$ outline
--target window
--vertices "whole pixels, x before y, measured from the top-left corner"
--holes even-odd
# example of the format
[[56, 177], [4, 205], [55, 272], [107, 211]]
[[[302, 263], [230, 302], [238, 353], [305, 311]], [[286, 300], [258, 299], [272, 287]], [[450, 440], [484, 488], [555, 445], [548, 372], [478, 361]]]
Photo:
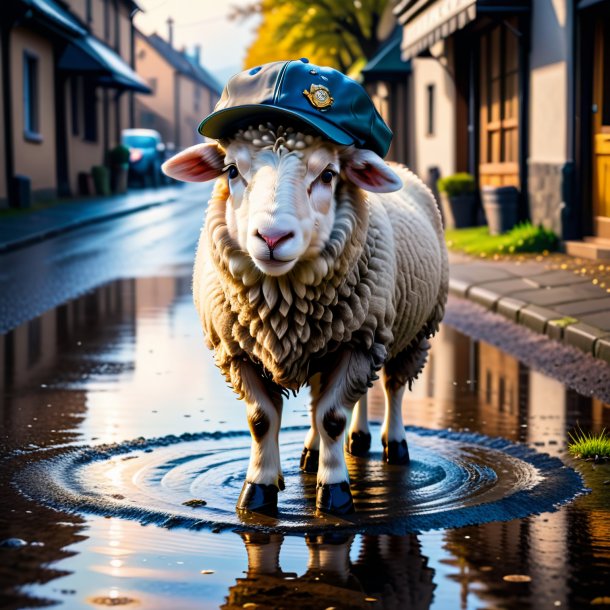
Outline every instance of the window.
[[24, 108], [24, 133], [27, 140], [41, 141], [39, 118], [39, 63], [37, 57], [26, 51], [24, 55], [23, 92]]
[[427, 86], [427, 136], [433, 136], [435, 132], [435, 84], [431, 84]]
[[201, 104], [201, 87], [196, 82], [194, 85], [194, 110], [197, 114], [198, 113], [200, 112]]
[[95, 83], [88, 81], [83, 81], [83, 106], [83, 139], [90, 142], [97, 142], [98, 138], [98, 114], [97, 93]]
[[482, 185], [504, 186], [509, 185], [519, 186], [519, 57], [518, 42], [513, 29], [500, 24], [481, 37], [480, 48], [480, 160], [479, 171]]
[[156, 77], [152, 77], [148, 79], [148, 83], [150, 88], [152, 92], [152, 94], [156, 94], [157, 90], [158, 79]]
[[73, 135], [78, 136], [80, 133], [80, 95], [79, 78], [73, 75], [70, 79], [70, 95], [71, 117], [71, 130]]
[[93, 22], [92, 1], [93, 0], [86, 0], [86, 21], [89, 26]]

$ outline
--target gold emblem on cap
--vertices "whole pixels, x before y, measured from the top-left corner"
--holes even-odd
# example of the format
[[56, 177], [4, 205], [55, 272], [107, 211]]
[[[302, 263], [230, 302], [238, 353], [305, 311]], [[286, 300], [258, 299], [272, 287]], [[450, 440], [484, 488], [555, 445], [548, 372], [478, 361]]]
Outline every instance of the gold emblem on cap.
[[316, 108], [322, 110], [332, 105], [335, 99], [332, 97], [328, 88], [322, 85], [316, 85], [312, 84], [309, 91], [303, 89], [303, 94], [307, 97], [310, 103]]

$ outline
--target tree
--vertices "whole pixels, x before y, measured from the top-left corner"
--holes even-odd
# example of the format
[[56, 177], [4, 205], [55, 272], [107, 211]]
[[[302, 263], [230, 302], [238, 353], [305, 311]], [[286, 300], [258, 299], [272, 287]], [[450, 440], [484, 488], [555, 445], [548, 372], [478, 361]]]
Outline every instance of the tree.
[[248, 48], [244, 64], [244, 69], [272, 61], [308, 57], [313, 63], [332, 66], [346, 73], [355, 64], [371, 58], [378, 49], [380, 42], [378, 29], [383, 18], [387, 18], [392, 6], [390, 0], [262, 0], [243, 7], [232, 7], [231, 19], [246, 19], [255, 14], [262, 15], [255, 42]]

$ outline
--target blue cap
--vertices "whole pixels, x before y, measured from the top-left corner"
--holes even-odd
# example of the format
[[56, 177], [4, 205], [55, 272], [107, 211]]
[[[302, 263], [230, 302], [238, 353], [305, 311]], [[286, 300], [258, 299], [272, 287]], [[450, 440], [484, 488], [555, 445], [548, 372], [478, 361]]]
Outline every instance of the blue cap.
[[215, 139], [230, 137], [239, 129], [269, 121], [279, 125], [278, 121], [289, 120], [291, 125], [301, 124], [312, 129], [329, 140], [344, 145], [351, 145], [372, 150], [382, 157], [386, 155], [392, 139], [392, 132], [378, 113], [370, 97], [361, 85], [333, 68], [315, 66], [304, 58], [296, 61], [271, 62], [237, 74], [229, 80], [213, 113], [204, 119], [199, 126], [199, 134]]

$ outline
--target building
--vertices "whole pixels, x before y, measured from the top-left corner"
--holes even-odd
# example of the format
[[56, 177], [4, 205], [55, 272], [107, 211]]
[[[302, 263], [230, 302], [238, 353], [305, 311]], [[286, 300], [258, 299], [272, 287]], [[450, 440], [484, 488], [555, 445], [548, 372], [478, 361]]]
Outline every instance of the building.
[[150, 96], [136, 95], [136, 122], [139, 127], [155, 129], [161, 133], [165, 142], [177, 149], [184, 148], [204, 140], [197, 132], [197, 128], [202, 119], [210, 113], [219, 99], [222, 88], [213, 76], [200, 65], [199, 47], [192, 58], [184, 52], [173, 48], [172, 23], [170, 19], [169, 24], [169, 41], [164, 40], [157, 33], [147, 36], [136, 30], [136, 70], [145, 79], [152, 91]]
[[361, 72], [363, 83], [380, 114], [388, 125], [392, 125], [393, 137], [390, 149], [386, 157], [390, 160], [410, 165], [414, 155], [413, 148], [414, 140], [411, 136], [411, 128], [414, 124], [413, 108], [409, 101], [409, 76], [411, 72], [411, 63], [402, 61], [400, 48], [402, 37], [401, 29], [397, 27], [375, 56], [368, 62]]
[[412, 68], [405, 76], [408, 102], [403, 107], [413, 128], [402, 146], [408, 152], [407, 162], [424, 177], [435, 167], [443, 176], [462, 170], [474, 174], [479, 187], [515, 186], [518, 193], [518, 217], [552, 228], [565, 242], [569, 254], [610, 259], [610, 48], [610, 0], [401, 0], [393, 10], [402, 30], [401, 59]]
[[121, 130], [133, 124], [133, 91], [148, 93], [149, 88], [133, 69], [134, 53], [132, 16], [139, 7], [131, 0], [11, 0], [0, 5], [0, 44], [2, 91], [0, 102], [0, 143], [0, 206], [28, 205], [31, 194], [35, 200], [79, 193], [79, 175], [90, 173], [92, 166], [105, 164], [107, 150], [119, 143]]

